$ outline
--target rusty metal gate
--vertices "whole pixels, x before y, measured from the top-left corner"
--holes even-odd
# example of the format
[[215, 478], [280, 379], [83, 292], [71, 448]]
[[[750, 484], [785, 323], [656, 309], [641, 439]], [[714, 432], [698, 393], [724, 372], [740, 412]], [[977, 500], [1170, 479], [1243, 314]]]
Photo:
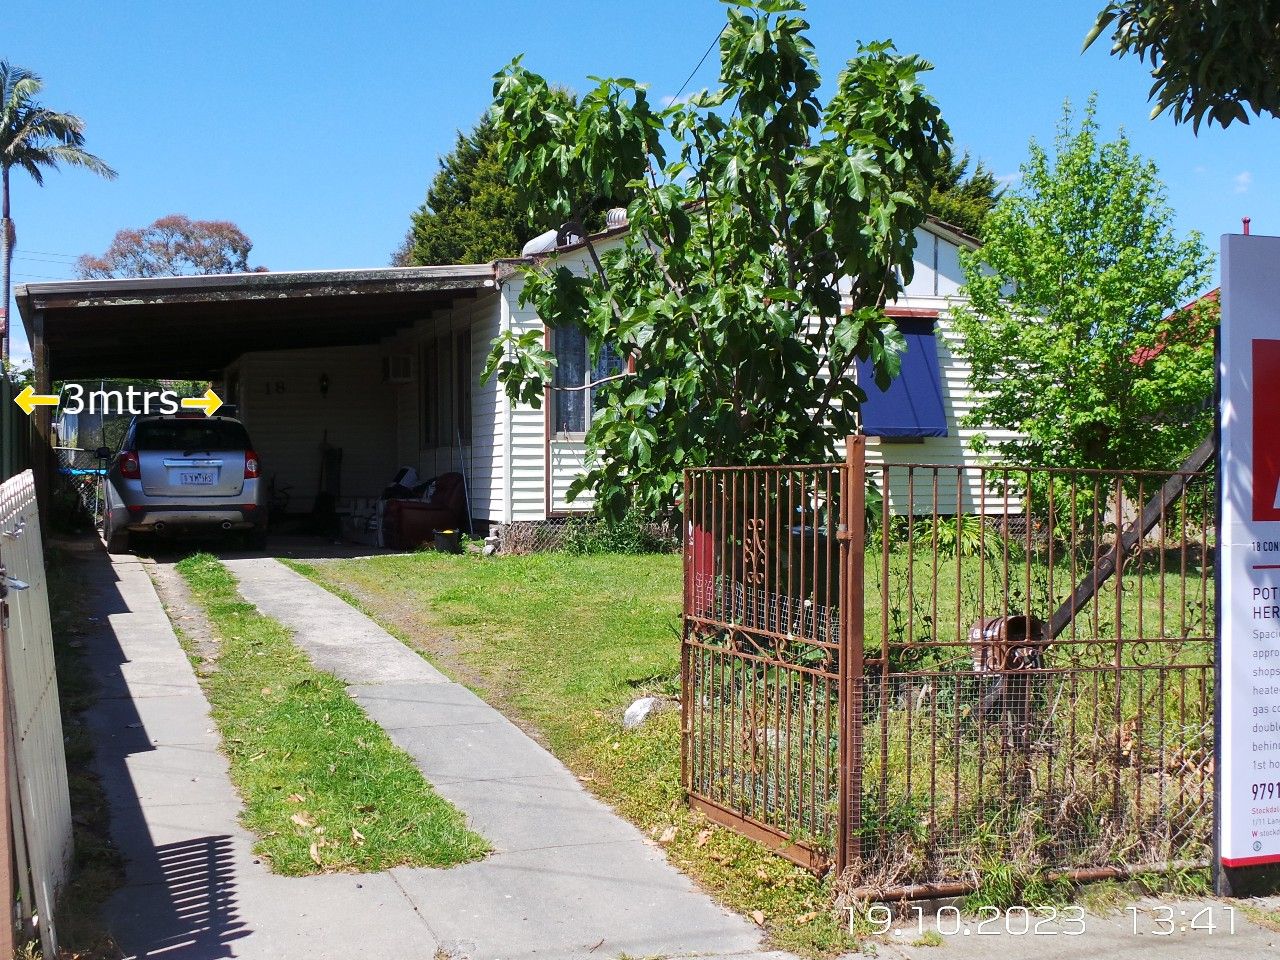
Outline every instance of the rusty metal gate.
[[1214, 515], [1212, 476], [1200, 469], [1150, 473], [868, 462], [862, 438], [851, 438], [845, 462], [821, 465], [700, 469], [685, 474], [685, 591], [683, 641], [683, 783], [693, 806], [812, 868], [849, 868], [857, 881], [884, 884], [932, 883], [971, 875], [985, 864], [1013, 862], [1052, 869], [1197, 861], [1208, 856], [1212, 811]]

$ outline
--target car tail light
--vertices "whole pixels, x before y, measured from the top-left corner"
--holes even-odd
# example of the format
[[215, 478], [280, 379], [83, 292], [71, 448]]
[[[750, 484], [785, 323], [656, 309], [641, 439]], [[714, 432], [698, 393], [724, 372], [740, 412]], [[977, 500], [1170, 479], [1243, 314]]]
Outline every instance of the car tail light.
[[140, 465], [138, 456], [135, 451], [125, 451], [120, 454], [120, 469], [122, 477], [133, 479], [140, 479]]
[[258, 455], [253, 450], [246, 450], [245, 455], [244, 479], [254, 479], [259, 477], [260, 471], [260, 465]]

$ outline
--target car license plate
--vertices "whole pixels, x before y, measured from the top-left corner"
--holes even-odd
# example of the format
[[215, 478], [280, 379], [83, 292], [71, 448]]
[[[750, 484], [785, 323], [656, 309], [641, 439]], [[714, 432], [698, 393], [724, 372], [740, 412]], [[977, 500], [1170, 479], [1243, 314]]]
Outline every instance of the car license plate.
[[179, 474], [179, 483], [182, 485], [212, 485], [215, 481], [215, 477], [213, 471], [181, 471]]

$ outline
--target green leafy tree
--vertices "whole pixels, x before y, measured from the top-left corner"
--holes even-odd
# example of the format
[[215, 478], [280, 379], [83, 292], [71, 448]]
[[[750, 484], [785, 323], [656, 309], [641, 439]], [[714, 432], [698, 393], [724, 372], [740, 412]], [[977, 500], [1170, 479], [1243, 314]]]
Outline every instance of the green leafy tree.
[[0, 273], [0, 306], [6, 313], [0, 348], [0, 359], [9, 357], [10, 333], [7, 314], [10, 295], [12, 259], [16, 240], [10, 205], [10, 176], [13, 169], [24, 170], [38, 186], [42, 186], [44, 171], [58, 168], [61, 163], [82, 167], [108, 179], [114, 179], [117, 173], [104, 162], [84, 149], [84, 122], [76, 115], [51, 111], [36, 100], [43, 87], [43, 81], [29, 70], [0, 60]]
[[125, 229], [118, 231], [103, 256], [81, 255], [76, 262], [76, 273], [81, 279], [225, 274], [248, 272], [265, 272], [267, 267], [247, 265], [253, 243], [233, 222], [193, 220], [183, 214], [169, 214], [140, 229]]
[[[953, 310], [977, 399], [968, 424], [1020, 432], [1016, 437], [988, 444], [995, 452], [1016, 462], [1064, 467], [1172, 469], [1202, 440], [1213, 421], [1207, 402], [1213, 396], [1213, 307], [1177, 309], [1209, 282], [1212, 258], [1197, 234], [1179, 238], [1155, 165], [1134, 154], [1126, 137], [1101, 141], [1092, 97], [1077, 128], [1067, 106], [1051, 153], [1033, 141], [1019, 187], [1003, 197], [987, 219], [984, 247], [962, 255], [969, 304]], [[979, 437], [977, 447], [987, 449], [986, 437]]]
[[979, 159], [970, 172], [971, 154], [966, 150], [961, 156], [949, 155], [946, 164], [939, 172], [931, 190], [926, 194], [925, 205], [928, 212], [939, 219], [979, 239], [983, 236], [986, 217], [1003, 192], [994, 174]]
[[[614, 352], [632, 363], [595, 383], [586, 472], [570, 490], [593, 489], [602, 512], [619, 517], [631, 502], [650, 511], [673, 503], [683, 468], [712, 464], [752, 464], [824, 459], [857, 424], [856, 412], [864, 394], [849, 378], [856, 359], [872, 360], [882, 385], [897, 372], [902, 339], [882, 309], [912, 275], [915, 230], [926, 214], [913, 187], [931, 188], [945, 160], [950, 134], [919, 78], [929, 65], [882, 42], [863, 46], [838, 74], [828, 103], [820, 103], [817, 60], [796, 0], [730, 4], [720, 43], [719, 87], [655, 112], [643, 87], [630, 79], [603, 79], [570, 110], [555, 109], [549, 83], [515, 61], [495, 77], [495, 117], [505, 171], [533, 211], [549, 211], [573, 223], [597, 197], [632, 189], [627, 235], [604, 254], [586, 245], [595, 268], [580, 276], [552, 257], [526, 272], [522, 296], [554, 331], [575, 327], [586, 334], [590, 362], [598, 365]], [[487, 367], [514, 397], [538, 406], [556, 363], [535, 331], [497, 339]]]
[[1152, 118], [1170, 109], [1176, 122], [1190, 121], [1196, 131], [1205, 118], [1226, 128], [1234, 121], [1249, 123], [1248, 111], [1280, 116], [1280, 88], [1275, 80], [1280, 71], [1280, 0], [1118, 0], [1104, 6], [1084, 44], [1086, 49], [1108, 30], [1113, 41], [1112, 53], [1119, 56], [1132, 53], [1152, 67], [1153, 82], [1149, 97], [1154, 103]]

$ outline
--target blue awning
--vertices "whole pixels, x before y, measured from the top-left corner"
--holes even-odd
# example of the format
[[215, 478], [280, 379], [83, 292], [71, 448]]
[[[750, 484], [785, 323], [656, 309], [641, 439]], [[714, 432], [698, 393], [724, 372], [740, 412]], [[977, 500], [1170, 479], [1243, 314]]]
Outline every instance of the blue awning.
[[934, 323], [931, 318], [894, 318], [906, 341], [906, 348], [901, 357], [901, 371], [886, 391], [881, 391], [875, 382], [871, 361], [857, 361], [857, 380], [868, 396], [861, 409], [864, 431], [867, 435], [883, 437], [938, 437], [948, 435]]

